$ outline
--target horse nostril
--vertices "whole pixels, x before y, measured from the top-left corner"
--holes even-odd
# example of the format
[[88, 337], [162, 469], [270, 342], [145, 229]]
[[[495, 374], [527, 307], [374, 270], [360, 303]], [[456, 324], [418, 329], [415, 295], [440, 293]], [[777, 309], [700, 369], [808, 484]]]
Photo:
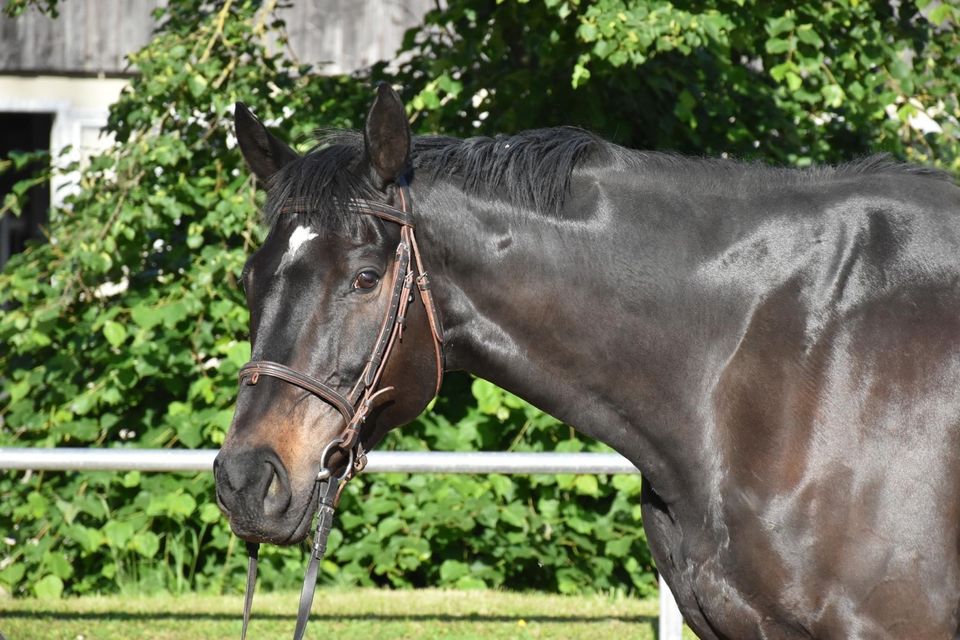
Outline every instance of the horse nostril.
[[276, 499], [279, 495], [280, 491], [282, 490], [278, 476], [276, 472], [272, 469], [272, 477], [267, 493], [267, 499]]
[[288, 476], [285, 467], [275, 452], [265, 447], [243, 450], [227, 454], [222, 451], [215, 460], [214, 467], [217, 500], [225, 514], [239, 514], [252, 517], [281, 517], [289, 507], [292, 500], [292, 493]]
[[292, 498], [292, 493], [289, 486], [285, 471], [282, 467], [278, 469], [274, 464], [267, 462], [268, 472], [271, 476], [264, 499], [264, 515], [271, 516], [279, 515], [286, 511]]

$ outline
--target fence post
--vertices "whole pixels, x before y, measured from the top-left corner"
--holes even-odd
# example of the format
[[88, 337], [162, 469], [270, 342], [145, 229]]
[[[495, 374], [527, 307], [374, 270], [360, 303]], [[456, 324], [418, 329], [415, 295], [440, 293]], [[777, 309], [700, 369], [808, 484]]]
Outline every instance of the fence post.
[[659, 578], [659, 607], [658, 636], [659, 640], [682, 640], [682, 633], [683, 619], [672, 593], [662, 577]]

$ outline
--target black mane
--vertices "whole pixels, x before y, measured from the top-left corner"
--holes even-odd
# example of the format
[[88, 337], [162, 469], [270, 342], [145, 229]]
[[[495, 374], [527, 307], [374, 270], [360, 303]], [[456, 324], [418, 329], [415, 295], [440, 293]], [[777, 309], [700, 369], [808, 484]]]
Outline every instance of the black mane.
[[[587, 131], [569, 127], [525, 131], [514, 135], [461, 139], [444, 136], [416, 136], [413, 140], [412, 161], [414, 174], [424, 173], [431, 179], [442, 177], [459, 179], [467, 192], [476, 196], [501, 198], [515, 205], [547, 212], [557, 212], [564, 202], [574, 168], [590, 154], [611, 146]], [[355, 131], [334, 131], [318, 134], [315, 147], [301, 158], [287, 165], [270, 180], [265, 216], [267, 225], [272, 225], [280, 213], [283, 204], [291, 198], [302, 199], [312, 221], [327, 228], [352, 228], [355, 217], [348, 206], [352, 199], [376, 199], [380, 197], [365, 173], [363, 160], [364, 150], [362, 133]]]
[[[667, 152], [632, 151], [605, 141], [586, 131], [572, 126], [524, 131], [518, 134], [460, 139], [446, 136], [428, 135], [413, 137], [412, 172], [431, 178], [456, 178], [467, 193], [480, 197], [500, 199], [517, 206], [555, 214], [563, 207], [574, 169], [587, 159], [601, 157], [632, 171], [652, 171], [676, 177], [698, 175], [707, 183], [719, 178], [739, 177], [757, 189], [775, 184], [808, 183], [866, 174], [908, 174], [949, 181], [954, 179], [946, 172], [896, 161], [887, 154], [873, 155], [839, 166], [821, 166], [802, 169], [769, 166], [758, 162], [746, 163], [733, 160], [691, 157]], [[293, 197], [301, 200], [310, 221], [326, 228], [355, 229], [358, 218], [349, 206], [352, 200], [382, 198], [365, 173], [363, 136], [356, 130], [320, 131], [313, 149], [297, 160], [288, 164], [270, 180], [267, 203], [264, 212], [266, 223], [272, 226], [280, 214], [283, 204]]]

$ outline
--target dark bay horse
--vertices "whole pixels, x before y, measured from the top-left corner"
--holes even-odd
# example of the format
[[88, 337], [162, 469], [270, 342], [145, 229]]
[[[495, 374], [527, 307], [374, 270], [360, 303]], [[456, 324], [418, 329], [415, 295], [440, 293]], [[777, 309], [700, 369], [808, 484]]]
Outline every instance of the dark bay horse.
[[[494, 139], [412, 136], [399, 96], [381, 84], [363, 131], [326, 135], [314, 151], [299, 157], [239, 104], [236, 116], [238, 142], [250, 167], [269, 188], [265, 212], [270, 235], [245, 267], [253, 357], [307, 374], [343, 398], [369, 368], [367, 362], [390, 309], [402, 224], [358, 210], [356, 203], [381, 203], [410, 213], [442, 328], [436, 337], [419, 287], [410, 287], [404, 334], [381, 371], [383, 393], [360, 428], [360, 443], [369, 450], [392, 428], [413, 419], [435, 394], [435, 348], [441, 339], [443, 369], [470, 371], [519, 395], [628, 457], [643, 473], [642, 514], [653, 555], [689, 624], [701, 638], [955, 638], [960, 622], [960, 190], [942, 174], [875, 158], [835, 168], [792, 170], [626, 150], [574, 128], [539, 130]], [[235, 418], [216, 464], [217, 494], [235, 532], [246, 540], [294, 543], [305, 538], [317, 501], [315, 480], [327, 445], [342, 432], [348, 415], [333, 402], [285, 379], [268, 376], [239, 392]]]

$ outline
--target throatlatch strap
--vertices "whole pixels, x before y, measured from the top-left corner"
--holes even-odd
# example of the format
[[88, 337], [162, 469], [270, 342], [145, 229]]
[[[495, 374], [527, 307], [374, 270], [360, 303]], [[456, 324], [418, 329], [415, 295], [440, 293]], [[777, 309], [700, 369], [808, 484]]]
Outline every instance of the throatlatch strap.
[[338, 478], [320, 480], [320, 501], [319, 512], [311, 557], [304, 578], [298, 611], [294, 640], [302, 640], [311, 610], [320, 563], [326, 551], [327, 540], [332, 526], [336, 499], [340, 482]]
[[259, 543], [247, 542], [246, 547], [248, 555], [248, 568], [244, 599], [243, 619], [241, 640], [245, 640], [251, 612], [257, 572], [257, 566], [259, 547]]

